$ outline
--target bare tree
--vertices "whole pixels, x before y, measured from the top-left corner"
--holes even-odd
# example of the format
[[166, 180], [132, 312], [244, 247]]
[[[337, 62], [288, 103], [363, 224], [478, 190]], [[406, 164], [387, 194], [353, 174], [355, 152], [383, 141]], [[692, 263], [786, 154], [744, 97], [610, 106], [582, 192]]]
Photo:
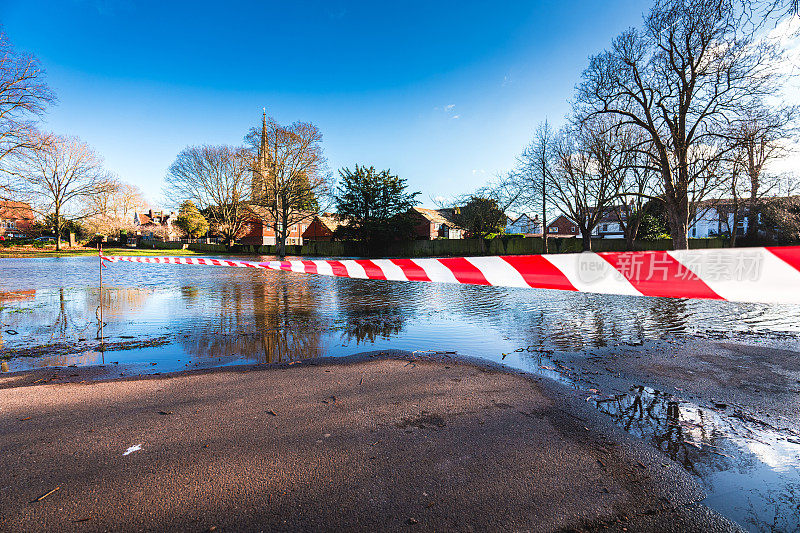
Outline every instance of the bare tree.
[[264, 114], [261, 129], [253, 128], [246, 138], [250, 147], [252, 183], [251, 203], [256, 207], [253, 211], [261, 214], [263, 223], [272, 225], [275, 230], [278, 257], [284, 257], [285, 245], [291, 226], [310, 219], [326, 209], [330, 201], [330, 175], [321, 145], [323, 135], [313, 123], [296, 122], [288, 126], [283, 126]]
[[247, 203], [250, 192], [250, 161], [247, 151], [243, 148], [224, 145], [218, 146], [203, 145], [188, 147], [181, 151], [169, 169], [165, 179], [164, 196], [171, 202], [177, 205], [186, 200], [192, 201], [204, 214], [211, 223], [212, 229], [220, 234], [228, 245], [232, 245], [243, 229], [250, 214]]
[[623, 233], [627, 250], [634, 250], [640, 227], [653, 201], [658, 201], [656, 183], [657, 176], [649, 162], [650, 158], [647, 152], [642, 150], [642, 137], [629, 128], [619, 128], [614, 130], [618, 134], [619, 146], [619, 169], [620, 175], [617, 181], [618, 189], [615, 200], [618, 204], [613, 207], [613, 213]]
[[766, 41], [755, 42], [751, 36], [739, 31], [739, 18], [731, 3], [718, 0], [658, 0], [647, 17], [642, 30], [630, 29], [616, 39], [610, 50], [591, 58], [578, 91], [578, 103], [586, 117], [602, 114], [613, 116], [618, 124], [638, 128], [647, 138], [653, 167], [660, 175], [662, 199], [665, 205], [675, 248], [684, 249], [688, 247], [687, 233], [691, 206], [699, 201], [698, 192], [709, 188], [697, 183], [707, 178], [708, 170], [724, 155], [719, 146], [727, 124], [751, 98], [767, 94], [773, 88], [775, 48]]
[[74, 137], [66, 137], [43, 133], [34, 133], [31, 140], [25, 141], [36, 148], [15, 154], [13, 167], [8, 170], [15, 179], [15, 189], [25, 198], [31, 201], [37, 213], [47, 216], [52, 216], [56, 239], [57, 250], [61, 248], [61, 236], [65, 223], [70, 220], [80, 220], [92, 215], [94, 211], [89, 205], [88, 200], [96, 195], [105, 193], [109, 187], [109, 176], [103, 167], [101, 158], [86, 144]]
[[[33, 134], [36, 119], [43, 114], [46, 106], [56, 98], [44, 82], [44, 74], [37, 59], [32, 56], [22, 54], [15, 50], [5, 33], [0, 32], [0, 171], [6, 168], [8, 159], [24, 150], [34, 148], [38, 137]], [[10, 175], [6, 174], [0, 185], [0, 199], [8, 199], [11, 195], [11, 188], [8, 182]]]
[[546, 120], [536, 128], [533, 140], [524, 150], [518, 159], [519, 170], [515, 175], [521, 182], [519, 188], [523, 191], [524, 197], [523, 203], [539, 209], [542, 215], [542, 231], [543, 253], [548, 253], [547, 230], [547, 203], [548, 197], [547, 184], [553, 178], [552, 167], [556, 156], [555, 151], [555, 135], [548, 121]]
[[86, 219], [86, 225], [91, 232], [106, 235], [118, 235], [122, 230], [131, 231], [134, 226], [134, 214], [143, 211], [147, 208], [147, 202], [141, 190], [134, 185], [115, 179], [110, 179], [107, 185], [103, 190], [87, 199], [88, 208], [93, 214]]
[[[771, 162], [788, 154], [787, 142], [793, 133], [790, 125], [796, 110], [792, 108], [777, 111], [771, 110], [764, 105], [748, 106], [747, 112], [735, 125], [730, 137], [734, 147], [732, 151], [732, 173], [730, 186], [735, 200], [739, 201], [737, 193], [743, 184], [747, 208], [747, 238], [752, 239], [756, 237], [758, 222], [758, 206], [760, 199], [778, 189], [779, 179], [766, 171]], [[736, 231], [741, 214], [734, 208], [733, 215], [735, 220], [732, 228], [729, 228], [731, 235], [731, 246], [735, 245]], [[739, 174], [743, 174], [745, 179], [739, 180]]]
[[557, 158], [552, 175], [547, 184], [549, 199], [576, 223], [582, 235], [582, 246], [584, 251], [591, 251], [591, 236], [600, 221], [607, 213], [620, 188], [620, 182], [626, 164], [623, 160], [628, 153], [620, 148], [614, 132], [604, 128], [593, 129], [587, 123], [580, 127], [562, 132], [556, 145]]

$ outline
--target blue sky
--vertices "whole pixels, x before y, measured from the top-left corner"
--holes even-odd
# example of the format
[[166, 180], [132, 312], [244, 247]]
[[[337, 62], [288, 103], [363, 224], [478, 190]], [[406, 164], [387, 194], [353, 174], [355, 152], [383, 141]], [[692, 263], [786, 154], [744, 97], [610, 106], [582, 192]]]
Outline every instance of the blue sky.
[[324, 148], [332, 171], [359, 163], [389, 169], [408, 179], [411, 189], [422, 191], [423, 204], [432, 205], [431, 198], [471, 192], [497, 173], [510, 168], [538, 122], [547, 117], [558, 125], [568, 110], [568, 101], [590, 54], [603, 50], [626, 26], [638, 25], [650, 2], [644, 0], [391, 2], [298, 1], [294, 2], [172, 2], [141, 0], [0, 0], [0, 24], [18, 48], [39, 56], [60, 102], [47, 115], [44, 129], [82, 137], [104, 157], [108, 168], [158, 202], [165, 171], [181, 148], [194, 144], [240, 144], [249, 127], [259, 124], [263, 106], [281, 122], [312, 121], [324, 134]]

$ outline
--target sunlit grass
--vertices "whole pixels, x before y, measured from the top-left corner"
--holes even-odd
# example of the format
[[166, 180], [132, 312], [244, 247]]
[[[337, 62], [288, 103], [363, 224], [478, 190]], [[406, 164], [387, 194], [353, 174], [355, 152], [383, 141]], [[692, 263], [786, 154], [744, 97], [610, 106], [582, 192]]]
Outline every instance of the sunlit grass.
[[[72, 248], [56, 251], [55, 247], [39, 248], [31, 246], [17, 246], [19, 247], [0, 248], [0, 258], [43, 257], [59, 257], [90, 256], [97, 255], [98, 251], [94, 248]], [[103, 248], [103, 255], [149, 256], [179, 256], [208, 255], [208, 252], [204, 253], [185, 249], [145, 249], [123, 248]]]

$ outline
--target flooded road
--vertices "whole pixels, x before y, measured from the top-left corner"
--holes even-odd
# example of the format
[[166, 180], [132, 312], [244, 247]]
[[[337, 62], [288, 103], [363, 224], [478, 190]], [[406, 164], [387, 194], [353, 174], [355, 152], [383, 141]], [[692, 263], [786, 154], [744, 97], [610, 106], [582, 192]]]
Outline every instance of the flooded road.
[[[117, 263], [104, 270], [104, 345], [99, 342], [97, 258], [0, 259], [0, 353], [12, 371], [48, 366], [114, 365], [122, 376], [253, 362], [284, 362], [323, 356], [342, 356], [370, 350], [441, 351], [482, 358], [514, 368], [545, 375], [587, 392], [587, 399], [626, 430], [652, 443], [703, 480], [710, 495], [705, 503], [753, 531], [786, 531], [800, 529], [800, 440], [794, 430], [751, 416], [749, 411], [714, 403], [710, 397], [684, 398], [680, 390], [658, 391], [644, 374], [627, 380], [629, 390], [613, 390], [598, 379], [587, 379], [589, 357], [601, 357], [593, 372], [605, 372], [617, 347], [635, 351], [647, 343], [708, 339], [800, 352], [800, 306], [733, 303], [599, 295], [528, 289], [358, 280], [250, 269]], [[779, 369], [789, 382], [797, 381], [791, 370]], [[565, 353], [574, 354], [569, 364], [558, 358]]]

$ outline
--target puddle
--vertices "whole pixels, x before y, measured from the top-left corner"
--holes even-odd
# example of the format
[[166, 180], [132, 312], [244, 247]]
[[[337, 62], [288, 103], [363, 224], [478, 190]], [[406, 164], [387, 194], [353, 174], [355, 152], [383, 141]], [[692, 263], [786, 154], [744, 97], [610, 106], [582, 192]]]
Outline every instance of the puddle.
[[731, 406], [719, 410], [702, 407], [648, 387], [636, 386], [628, 393], [605, 399], [593, 400], [597, 408], [613, 418], [620, 427], [652, 444], [700, 478], [709, 494], [704, 503], [751, 531], [800, 531], [800, 441], [792, 432], [775, 430]]

